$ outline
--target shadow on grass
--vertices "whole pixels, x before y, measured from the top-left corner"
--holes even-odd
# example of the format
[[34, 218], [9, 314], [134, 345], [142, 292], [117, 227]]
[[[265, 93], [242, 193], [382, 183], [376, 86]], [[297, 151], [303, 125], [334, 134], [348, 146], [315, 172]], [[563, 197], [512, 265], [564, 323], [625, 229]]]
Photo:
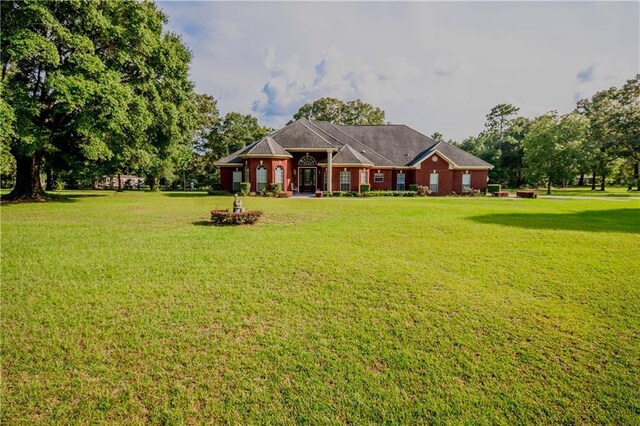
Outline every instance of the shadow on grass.
[[587, 211], [572, 213], [497, 213], [470, 217], [469, 219], [479, 223], [488, 224], [493, 224], [530, 229], [546, 229], [597, 232], [611, 232], [640, 234], [640, 209], [626, 208], [622, 209]]
[[204, 220], [200, 220], [202, 221], [196, 221], [191, 223], [195, 226], [212, 226], [212, 224], [210, 221]]
[[7, 205], [23, 204], [28, 203], [38, 203], [61, 202], [63, 203], [76, 202], [83, 198], [105, 197], [110, 194], [75, 194], [69, 193], [61, 194], [51, 193], [47, 193], [47, 198], [28, 200], [9, 200], [3, 197], [0, 197], [0, 205], [4, 206]]
[[167, 193], [162, 193], [163, 196], [178, 198], [187, 198], [200, 197], [204, 197], [208, 196], [208, 192], [169, 192]]

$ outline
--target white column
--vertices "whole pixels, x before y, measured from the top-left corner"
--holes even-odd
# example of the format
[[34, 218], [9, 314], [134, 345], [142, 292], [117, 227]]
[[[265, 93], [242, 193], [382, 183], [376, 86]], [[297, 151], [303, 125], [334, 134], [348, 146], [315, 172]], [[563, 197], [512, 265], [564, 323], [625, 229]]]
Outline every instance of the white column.
[[331, 151], [327, 151], [327, 171], [326, 175], [327, 183], [327, 191], [331, 193], [332, 191], [332, 153]]

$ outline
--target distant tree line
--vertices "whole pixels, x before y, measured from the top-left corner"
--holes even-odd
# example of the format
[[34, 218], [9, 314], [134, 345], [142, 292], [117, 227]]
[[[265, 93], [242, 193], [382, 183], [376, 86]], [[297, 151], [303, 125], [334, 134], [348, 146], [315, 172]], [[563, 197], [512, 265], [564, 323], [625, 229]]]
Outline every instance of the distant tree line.
[[494, 106], [486, 117], [485, 129], [477, 136], [469, 137], [456, 145], [494, 165], [489, 174], [491, 182], [504, 184], [513, 187], [546, 185], [549, 191], [552, 184], [564, 186], [578, 176], [578, 185], [583, 185], [587, 176], [591, 178], [592, 189], [596, 190], [596, 179], [600, 179], [599, 190], [605, 190], [607, 180], [613, 178], [617, 181], [623, 181], [640, 189], [638, 177], [638, 165], [640, 161], [640, 74], [618, 88], [614, 87], [598, 92], [588, 99], [580, 100], [572, 112], [562, 115], [552, 111], [532, 119], [517, 115], [520, 109], [507, 103]]
[[288, 124], [301, 118], [305, 118], [310, 120], [327, 121], [340, 125], [378, 125], [385, 124], [385, 112], [381, 109], [358, 99], [345, 102], [336, 98], [326, 97], [318, 99], [311, 103], [304, 104], [293, 116], [293, 118]]

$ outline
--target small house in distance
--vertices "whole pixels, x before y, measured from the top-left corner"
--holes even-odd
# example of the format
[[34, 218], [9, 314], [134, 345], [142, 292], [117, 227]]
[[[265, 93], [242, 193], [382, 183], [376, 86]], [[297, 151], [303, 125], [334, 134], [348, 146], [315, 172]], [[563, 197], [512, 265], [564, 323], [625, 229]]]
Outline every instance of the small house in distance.
[[144, 178], [139, 176], [129, 175], [116, 175], [114, 176], [103, 176], [101, 180], [96, 181], [95, 185], [96, 189], [117, 189], [119, 186], [118, 180], [120, 180], [120, 186], [124, 189], [137, 189], [144, 185]]
[[221, 184], [223, 189], [230, 192], [239, 192], [241, 182], [249, 182], [251, 191], [259, 192], [273, 183], [280, 183], [283, 189], [300, 193], [320, 191], [360, 191], [360, 184], [370, 184], [372, 190], [408, 190], [410, 185], [428, 186], [434, 195], [445, 195], [468, 192], [470, 188], [486, 191], [489, 171], [494, 166], [444, 141], [438, 142], [404, 125], [336, 125], [322, 121], [312, 121], [302, 118], [271, 134], [215, 162], [220, 168]]

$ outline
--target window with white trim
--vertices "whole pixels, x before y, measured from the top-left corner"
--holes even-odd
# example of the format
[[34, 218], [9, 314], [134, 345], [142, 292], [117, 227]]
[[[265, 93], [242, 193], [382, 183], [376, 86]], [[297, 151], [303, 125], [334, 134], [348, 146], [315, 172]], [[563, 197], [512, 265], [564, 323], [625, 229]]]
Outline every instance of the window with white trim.
[[242, 172], [238, 170], [232, 172], [232, 192], [236, 192], [240, 191], [240, 184], [242, 180]]
[[266, 166], [262, 165], [257, 166], [256, 183], [256, 188], [258, 192], [262, 191], [263, 190], [267, 187], [267, 170]]
[[439, 189], [439, 174], [437, 173], [431, 173], [430, 176], [430, 188], [431, 192], [437, 193]]
[[245, 167], [245, 171], [244, 182], [250, 182], [250, 169], [247, 165], [247, 167]]
[[350, 186], [351, 180], [351, 172], [347, 171], [343, 171], [341, 172], [340, 173], [340, 191], [349, 191], [351, 190]]
[[396, 189], [399, 191], [404, 191], [405, 189], [405, 175], [406, 174], [402, 173], [397, 174], [397, 176]]
[[382, 173], [375, 173], [374, 176], [374, 182], [379, 183], [384, 182], [384, 174]]
[[283, 190], [285, 190], [284, 185], [284, 168], [281, 166], [277, 166], [275, 170], [275, 183], [277, 183], [281, 184], [282, 191]]
[[361, 171], [360, 176], [360, 183], [363, 184], [368, 184], [368, 175], [367, 171]]
[[462, 175], [462, 192], [467, 192], [470, 190], [471, 186], [471, 175], [470, 173], [466, 173]]

